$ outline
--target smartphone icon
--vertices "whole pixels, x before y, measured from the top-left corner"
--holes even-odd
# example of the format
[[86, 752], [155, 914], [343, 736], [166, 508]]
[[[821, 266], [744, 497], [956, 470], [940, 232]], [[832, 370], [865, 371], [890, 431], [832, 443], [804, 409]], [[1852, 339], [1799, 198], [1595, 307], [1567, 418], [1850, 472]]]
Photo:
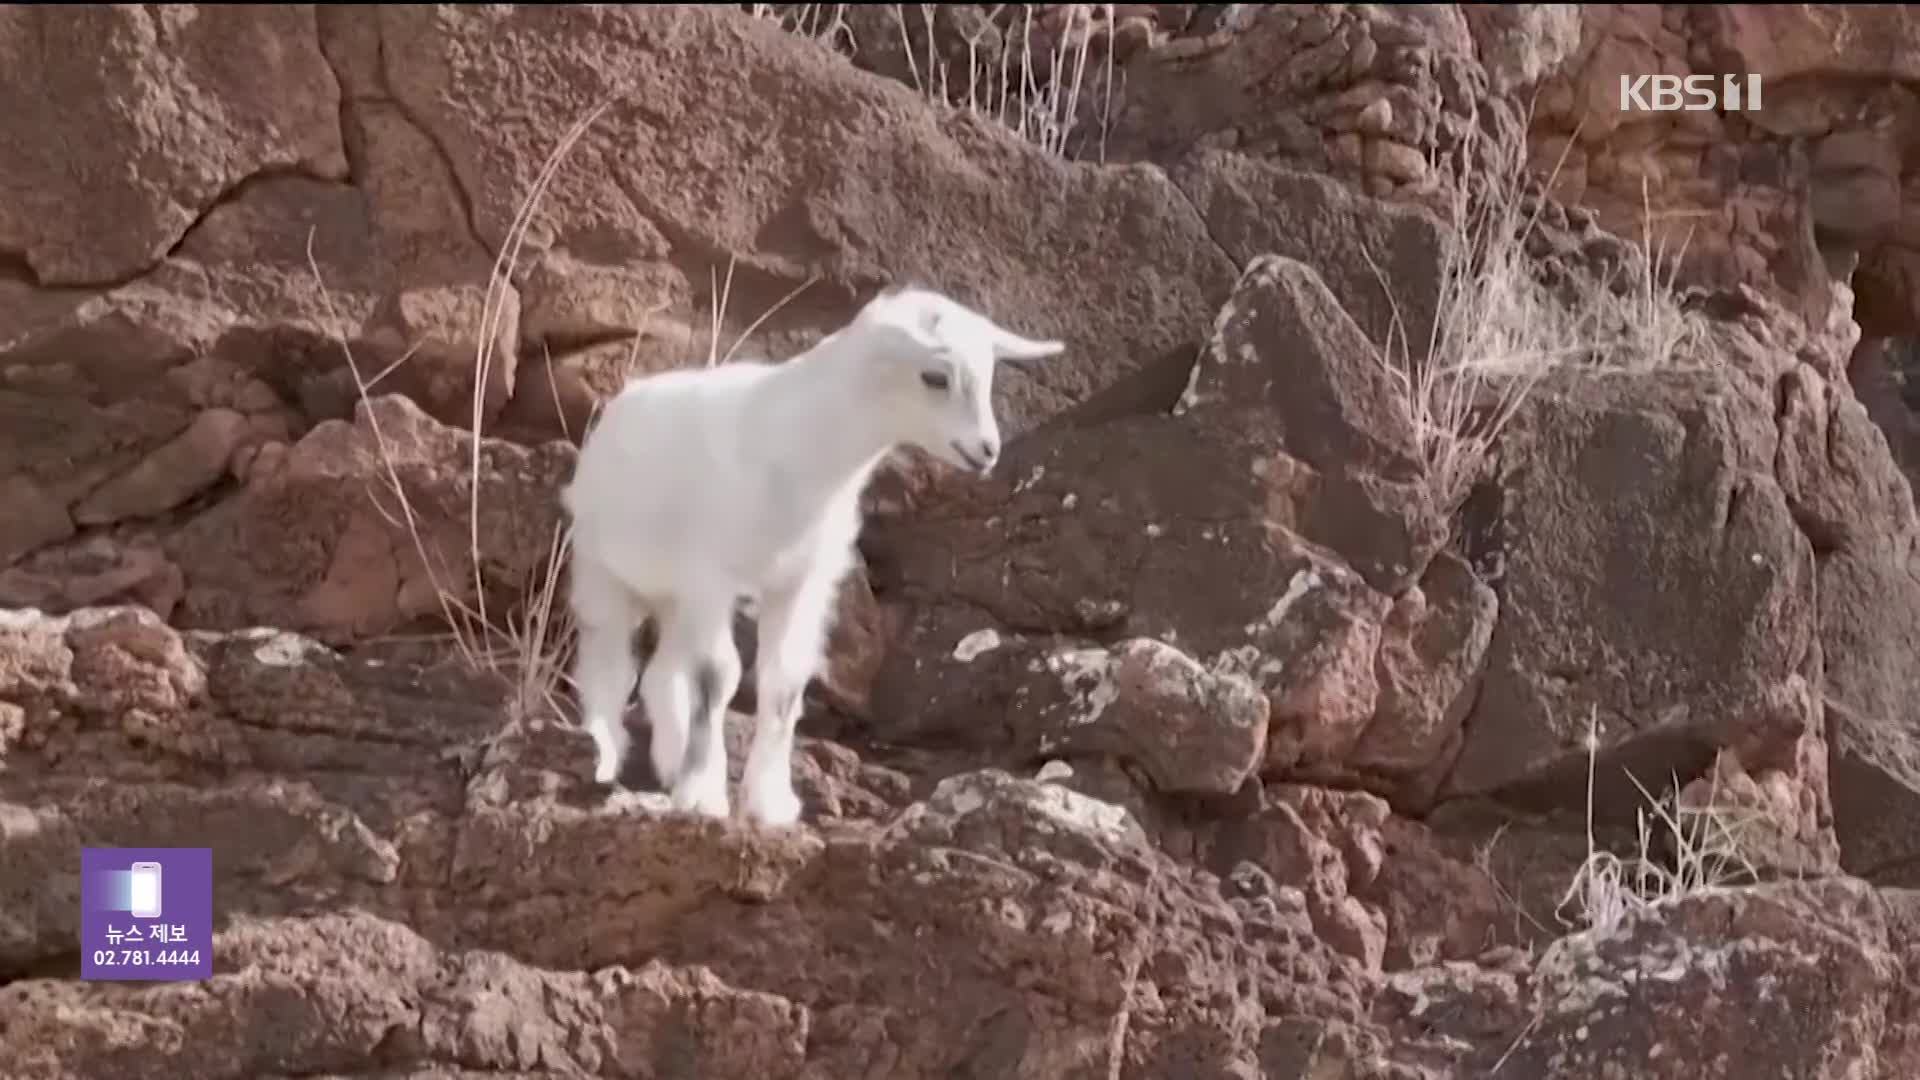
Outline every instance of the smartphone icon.
[[161, 891], [162, 869], [160, 863], [150, 861], [132, 862], [130, 870], [130, 912], [134, 917], [144, 919], [157, 918], [161, 913]]

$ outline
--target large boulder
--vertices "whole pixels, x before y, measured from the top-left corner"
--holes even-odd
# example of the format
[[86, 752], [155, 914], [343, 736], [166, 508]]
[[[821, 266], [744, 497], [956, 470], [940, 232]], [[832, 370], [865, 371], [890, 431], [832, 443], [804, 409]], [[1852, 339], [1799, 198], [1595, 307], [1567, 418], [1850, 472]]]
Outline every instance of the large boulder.
[[11, 148], [0, 168], [0, 249], [17, 255], [37, 283], [49, 286], [101, 285], [126, 281], [156, 265], [212, 207], [261, 174], [296, 172], [322, 179], [345, 180], [348, 168], [339, 121], [339, 88], [320, 50], [309, 6], [144, 9], [111, 5], [65, 12], [21, 7], [0, 20], [0, 53], [11, 76], [0, 94], [0, 113], [8, 116]]
[[[1771, 823], [1805, 853], [1795, 865], [1831, 865], [1834, 853], [1819, 753], [1825, 731], [1812, 547], [1773, 468], [1779, 437], [1771, 411], [1744, 374], [1723, 369], [1700, 373], [1656, 373], [1633, 379], [1569, 374], [1537, 389], [1503, 435], [1501, 475], [1482, 493], [1472, 529], [1476, 561], [1497, 568], [1500, 609], [1478, 695], [1442, 797], [1495, 793], [1534, 805], [1572, 807], [1589, 798], [1602, 817], [1630, 820], [1645, 796], [1702, 774], [1722, 748], [1734, 752], [1747, 773], [1774, 773], [1801, 790], [1786, 819]], [[1591, 794], [1586, 781], [1594, 755], [1600, 760]]]
[[[1010, 448], [1001, 480], [950, 489], [918, 506], [911, 517], [879, 523], [870, 544], [877, 585], [913, 613], [877, 681], [872, 721], [889, 735], [952, 738], [1018, 753], [1076, 752], [1073, 743], [1033, 729], [1027, 720], [1044, 714], [1044, 668], [1065, 662], [1048, 635], [1068, 639], [1157, 638], [1219, 675], [1248, 679], [1268, 698], [1265, 773], [1362, 780], [1413, 804], [1430, 795], [1471, 696], [1494, 616], [1493, 595], [1464, 562], [1440, 551], [1447, 538], [1443, 506], [1428, 477], [1407, 400], [1379, 354], [1310, 266], [1270, 255], [1254, 260], [1228, 301], [1173, 413], [1044, 430]], [[987, 635], [1023, 640], [1009, 651], [986, 655], [968, 646]]]
[[1880, 895], [1857, 881], [1830, 881], [1694, 894], [1629, 915], [1619, 927], [1575, 933], [1552, 944], [1528, 971], [1457, 965], [1394, 975], [1377, 1002], [1376, 1018], [1407, 1034], [1396, 1053], [1409, 1063], [1475, 1074], [1514, 1069], [1514, 1075], [1601, 1078], [1628, 1072], [1643, 1076], [1737, 1078], [1779, 1069], [1796, 1076], [1834, 1078], [1898, 1074], [1912, 1063], [1913, 1015], [1900, 981], [1909, 976], [1910, 951], [1893, 933], [1912, 924], [1912, 898]]
[[266, 443], [245, 463], [241, 490], [193, 519], [168, 539], [169, 553], [185, 574], [187, 588], [182, 616], [187, 625], [215, 628], [269, 625], [308, 631], [335, 642], [382, 634], [420, 616], [439, 616], [480, 602], [488, 590], [517, 592], [539, 585], [561, 540], [563, 514], [555, 493], [570, 475], [575, 448], [558, 440], [530, 448], [487, 437], [479, 449], [477, 473], [468, 438], [426, 415], [406, 397], [387, 395], [368, 399], [355, 410], [354, 421], [326, 420], [293, 445]]
[[[1064, 338], [1070, 351], [1032, 377], [1004, 379], [1005, 423], [1015, 433], [1188, 347], [1232, 282], [1233, 264], [1208, 240], [1205, 226], [1158, 168], [1069, 165], [993, 124], [963, 116], [938, 117], [905, 88], [858, 71], [822, 48], [797, 43], [772, 23], [719, 7], [466, 9], [380, 8], [373, 27], [334, 26], [330, 36], [355, 82], [379, 85], [442, 155], [484, 247], [499, 251], [558, 136], [604, 102], [609, 104], [551, 179], [523, 260], [538, 269], [522, 306], [522, 322], [564, 345], [613, 331], [641, 332], [652, 315], [704, 325], [714, 277], [730, 279], [725, 331], [735, 336], [796, 287], [815, 282], [763, 326], [764, 348], [784, 349], [833, 328], [880, 283], [909, 277], [936, 282], [1022, 332]], [[610, 292], [617, 281], [642, 308], [621, 313], [593, 299]], [[552, 58], [533, 70], [523, 62], [530, 50]]]

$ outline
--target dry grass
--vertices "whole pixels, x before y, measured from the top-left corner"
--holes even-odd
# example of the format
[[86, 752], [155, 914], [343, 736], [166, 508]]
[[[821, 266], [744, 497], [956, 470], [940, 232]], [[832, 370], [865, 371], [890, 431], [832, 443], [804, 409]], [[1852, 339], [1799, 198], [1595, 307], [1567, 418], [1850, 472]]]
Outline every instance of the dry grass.
[[724, 354], [719, 352], [719, 344], [731, 301], [733, 277], [738, 258], [730, 253], [725, 278], [720, 280], [716, 271], [710, 271], [710, 320], [705, 367], [731, 362], [742, 345], [772, 317], [820, 280], [818, 272], [809, 277], [763, 311], [741, 330]]
[[1617, 299], [1607, 321], [1622, 332], [1614, 358], [1616, 365], [1630, 371], [1659, 369], [1685, 360], [1692, 355], [1704, 336], [1704, 324], [1697, 314], [1685, 310], [1676, 302], [1676, 278], [1691, 239], [1691, 230], [1676, 250], [1669, 250], [1664, 232], [1657, 241], [1653, 235], [1654, 222], [1664, 216], [1655, 212], [1646, 177], [1641, 178], [1642, 209], [1639, 254], [1646, 260], [1632, 287], [1622, 295], [1610, 292]]
[[[1625, 856], [1600, 847], [1595, 836], [1593, 794], [1598, 751], [1597, 711], [1590, 717], [1588, 738], [1587, 857], [1578, 869], [1556, 912], [1566, 926], [1606, 934], [1634, 915], [1707, 890], [1756, 881], [1761, 875], [1744, 853], [1740, 837], [1754, 812], [1720, 805], [1711, 791], [1702, 806], [1683, 806], [1676, 782], [1663, 799], [1653, 797], [1635, 776], [1627, 775], [1648, 805], [1636, 811], [1636, 842]], [[1571, 920], [1561, 913], [1577, 901], [1578, 911]]]
[[[1395, 302], [1392, 327], [1379, 359], [1396, 383], [1410, 414], [1429, 484], [1439, 505], [1456, 506], [1479, 476], [1496, 439], [1546, 372], [1583, 354], [1593, 340], [1578, 313], [1566, 309], [1539, 279], [1525, 243], [1538, 221], [1522, 207], [1525, 179], [1524, 149], [1515, 145], [1495, 161], [1489, 176], [1458, 176], [1450, 188], [1434, 319], [1428, 341], [1418, 348], [1409, 339]], [[1369, 258], [1374, 274], [1391, 301], [1392, 289], [1380, 267]], [[1461, 157], [1473, 161], [1470, 147]]]
[[[1701, 806], [1683, 805], [1677, 780], [1664, 798], [1656, 798], [1630, 773], [1626, 774], [1647, 805], [1636, 810], [1636, 834], [1631, 848], [1624, 854], [1601, 847], [1596, 833], [1594, 799], [1599, 741], [1596, 709], [1590, 712], [1586, 746], [1588, 761], [1586, 817], [1586, 854], [1555, 911], [1557, 920], [1575, 934], [1609, 935], [1637, 916], [1704, 892], [1756, 882], [1761, 874], [1745, 854], [1742, 836], [1757, 814], [1717, 803], [1717, 781]], [[1545, 1017], [1545, 1004], [1537, 1002], [1527, 1022], [1517, 1032], [1488, 1073], [1497, 1076]], [[1550, 944], [1538, 963], [1545, 963], [1572, 938], [1562, 937]], [[1496, 886], [1489, 860], [1475, 860]], [[1578, 907], [1570, 919], [1566, 913], [1570, 904]], [[1534, 926], [1547, 936], [1552, 934], [1535, 921]]]
[[[1090, 150], [1104, 162], [1117, 74], [1112, 49], [1100, 44], [1114, 26], [1115, 4], [1091, 5], [1090, 24], [1048, 36], [1037, 26], [1033, 5], [992, 5], [977, 29], [959, 36], [965, 59], [947, 56], [938, 30], [945, 4], [884, 5], [897, 32], [913, 87], [928, 101], [996, 121], [1052, 155], [1067, 157]], [[858, 44], [846, 21], [847, 4], [754, 5], [753, 15], [775, 21], [790, 32], [812, 38], [847, 56], [857, 55]], [[1098, 92], [1097, 132], [1081, 130], [1093, 117], [1083, 116]], [[1053, 38], [1036, 50], [1035, 42]], [[952, 73], [957, 60], [961, 75]], [[908, 18], [910, 7], [919, 18]]]
[[[560, 712], [559, 688], [565, 677], [571, 618], [567, 605], [558, 601], [571, 532], [565, 521], [556, 526], [544, 561], [522, 586], [518, 608], [497, 617], [488, 610], [489, 581], [484, 580], [479, 525], [485, 475], [483, 467], [484, 401], [508, 289], [530, 226], [556, 173], [579, 140], [616, 100], [610, 97], [585, 114], [567, 131], [543, 163], [531, 189], [521, 203], [491, 271], [478, 332], [473, 381], [468, 487], [468, 547], [465, 567], [447, 567], [425, 541], [411, 498], [400, 478], [391, 447], [373, 411], [367, 414], [394, 510], [375, 497], [374, 506], [395, 527], [405, 530], [429, 579], [458, 654], [469, 667], [505, 678], [512, 689], [511, 709], [517, 718], [545, 710]], [[363, 405], [370, 403], [380, 377], [412, 355], [411, 351], [388, 369], [370, 378], [363, 372], [348, 341], [338, 340]], [[310, 231], [306, 256], [331, 319], [340, 319], [313, 253]]]
[[[1638, 264], [1616, 267], [1608, 277], [1578, 276], [1555, 287], [1544, 280], [1539, 262], [1528, 249], [1548, 200], [1528, 197], [1530, 177], [1525, 145], [1517, 141], [1488, 153], [1490, 168], [1478, 177], [1456, 166], [1445, 208], [1447, 217], [1433, 324], [1426, 343], [1409, 342], [1395, 302], [1390, 338], [1378, 357], [1399, 388], [1413, 422], [1431, 490], [1442, 507], [1456, 506], [1483, 471], [1499, 436], [1543, 378], [1558, 370], [1647, 371], [1670, 367], [1687, 354], [1700, 331], [1699, 319], [1682, 309], [1672, 289], [1681, 254], [1660, 247], [1650, 253], [1652, 209], [1647, 205]], [[1392, 290], [1382, 269], [1368, 256], [1377, 281], [1393, 303]], [[1536, 190], [1550, 190], [1566, 155], [1561, 160]], [[1458, 162], [1476, 161], [1472, 143], [1459, 152]], [[1620, 273], [1632, 274], [1631, 286], [1618, 287]], [[1436, 159], [1435, 170], [1450, 171]]]
[[851, 4], [777, 4], [755, 3], [749, 8], [754, 16], [776, 22], [788, 32], [818, 41], [837, 52], [851, 56], [858, 44], [846, 20], [846, 13]]
[[[980, 56], [984, 31], [966, 37], [965, 87], [954, 86], [948, 65], [942, 62], [935, 38], [935, 4], [921, 4], [923, 39], [918, 45], [919, 61], [915, 62], [916, 48], [899, 5], [894, 5], [895, 19], [912, 68], [915, 87], [930, 101], [950, 105], [977, 116], [994, 120], [1052, 155], [1066, 157], [1081, 120], [1083, 92], [1093, 92], [1087, 80], [1096, 35], [1090, 25], [1059, 33], [1052, 44], [1035, 52], [1036, 30], [1033, 5], [1020, 5], [1011, 25], [999, 31], [1003, 44], [987, 58]], [[1098, 157], [1103, 160], [1115, 75], [1110, 47], [1101, 49], [1105, 61]], [[1109, 28], [1113, 25], [1113, 4], [1095, 5]], [[1008, 5], [996, 5], [988, 12], [987, 27], [997, 28], [997, 18]]]

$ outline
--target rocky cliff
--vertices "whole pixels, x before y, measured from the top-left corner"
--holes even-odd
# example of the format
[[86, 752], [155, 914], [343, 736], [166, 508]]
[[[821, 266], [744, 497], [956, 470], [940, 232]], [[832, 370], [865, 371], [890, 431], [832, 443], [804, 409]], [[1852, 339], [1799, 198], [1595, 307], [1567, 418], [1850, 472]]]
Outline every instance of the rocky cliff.
[[[242, 6], [13, 7], [0, 18], [0, 343], [0, 1077], [1006, 1077], [1010, 1078], [1907, 1077], [1920, 1072], [1920, 532], [1908, 470], [1920, 468], [1920, 366], [1920, 19], [1901, 6], [1248, 5]], [[925, 280], [1069, 351], [998, 388], [1008, 454], [994, 480], [963, 479], [906, 452], [881, 475], [797, 755], [804, 824], [778, 832], [672, 815], [642, 775], [600, 789], [565, 681], [564, 532], [555, 495], [598, 403], [628, 376], [731, 356], [785, 356], [835, 328], [882, 284]], [[78, 847], [211, 846], [216, 870], [214, 976], [172, 985], [80, 980]], [[1621, 113], [1620, 75], [1759, 73], [1760, 112]]]

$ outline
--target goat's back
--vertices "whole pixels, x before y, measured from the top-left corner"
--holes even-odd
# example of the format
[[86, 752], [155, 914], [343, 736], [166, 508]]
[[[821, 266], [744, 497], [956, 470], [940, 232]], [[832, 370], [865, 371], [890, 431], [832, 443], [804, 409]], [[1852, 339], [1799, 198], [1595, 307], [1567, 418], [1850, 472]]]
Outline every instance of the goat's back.
[[774, 369], [766, 364], [738, 362], [716, 367], [668, 372], [632, 381], [608, 403], [585, 439], [564, 503], [574, 520], [573, 544], [642, 594], [667, 595], [694, 588], [728, 588], [750, 596], [760, 583], [794, 561], [807, 541], [782, 522], [768, 520], [775, 479], [768, 472], [766, 454], [757, 451], [754, 393]]

